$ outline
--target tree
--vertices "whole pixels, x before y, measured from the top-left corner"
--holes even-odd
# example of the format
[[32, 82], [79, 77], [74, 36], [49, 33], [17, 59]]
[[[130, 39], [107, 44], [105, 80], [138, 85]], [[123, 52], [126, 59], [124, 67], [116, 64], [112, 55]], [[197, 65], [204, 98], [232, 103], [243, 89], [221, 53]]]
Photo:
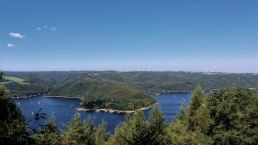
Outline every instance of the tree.
[[198, 109], [201, 105], [203, 103], [203, 99], [202, 88], [198, 85], [196, 89], [194, 91], [191, 98], [191, 101], [189, 109], [189, 116], [194, 116], [196, 113]]
[[198, 85], [196, 89], [194, 91], [192, 95], [191, 102], [189, 108], [189, 128], [192, 130], [194, 130], [198, 125], [196, 120], [195, 117], [197, 115], [198, 109], [203, 105], [204, 100], [204, 96], [203, 96], [201, 87]]
[[210, 95], [207, 100], [208, 102], [209, 113], [211, 118], [213, 118], [214, 122], [209, 129], [208, 135], [212, 137], [214, 141], [214, 144], [258, 144], [258, 135], [257, 137], [258, 131], [258, 99], [256, 95], [251, 91], [247, 89], [242, 89], [236, 86], [231, 87], [233, 88], [227, 89], [222, 89], [215, 93]]
[[146, 124], [144, 118], [143, 112], [139, 110], [138, 110], [134, 116], [132, 117], [128, 117], [126, 122], [121, 123], [117, 128], [116, 127], [115, 133], [110, 139], [108, 143], [108, 144], [113, 145], [140, 145], [149, 143], [145, 141], [148, 139], [144, 137], [146, 137], [147, 129]]
[[120, 125], [116, 130], [114, 136], [112, 136], [108, 142], [108, 144], [113, 145], [158, 145], [167, 144], [167, 143], [164, 137], [165, 133], [165, 129], [166, 125], [162, 116], [162, 114], [158, 108], [159, 107], [154, 107], [151, 111], [151, 115], [150, 120], [146, 120], [145, 121], [143, 112], [139, 110], [136, 113], [133, 117], [128, 118], [128, 120]]
[[61, 136], [59, 132], [58, 128], [55, 123], [55, 119], [56, 118], [52, 117], [45, 126], [41, 129], [40, 133], [34, 136], [34, 137], [39, 145], [58, 145], [62, 144], [61, 140]]
[[19, 109], [12, 100], [8, 92], [4, 86], [0, 85], [0, 126], [0, 144], [23, 144], [30, 143], [29, 137], [27, 132], [26, 131], [26, 124], [23, 116], [20, 110]]
[[176, 120], [184, 120], [188, 119], [188, 109], [184, 101], [180, 110], [175, 119]]
[[85, 122], [81, 122], [80, 117], [77, 113], [74, 117], [69, 124], [64, 126], [65, 127], [65, 131], [63, 134], [63, 144], [68, 145], [74, 144], [79, 145], [83, 144], [92, 145], [94, 144], [94, 129], [93, 120], [89, 117], [87, 121]]
[[[189, 124], [189, 116], [188, 109], [185, 103], [184, 102], [181, 108], [174, 121], [166, 128], [166, 132], [165, 137], [168, 143], [167, 144], [177, 145], [180, 144], [208, 144], [203, 138], [203, 134], [195, 130], [196, 131], [191, 130]], [[198, 112], [197, 113], [198, 115]]]
[[149, 137], [149, 143], [153, 145], [157, 145], [166, 144], [166, 141], [164, 140], [165, 130], [166, 125], [164, 121], [163, 116], [160, 110], [156, 105], [155, 107], [151, 109], [150, 115], [150, 119], [148, 123], [149, 127], [149, 134], [148, 139]]
[[0, 71], [0, 80], [4, 79], [3, 78], [4, 72], [2, 71]]
[[107, 128], [107, 123], [104, 121], [102, 121], [102, 122], [97, 128], [94, 134], [95, 138], [94, 137], [95, 143], [95, 145], [103, 145], [107, 142], [109, 135], [106, 130]]

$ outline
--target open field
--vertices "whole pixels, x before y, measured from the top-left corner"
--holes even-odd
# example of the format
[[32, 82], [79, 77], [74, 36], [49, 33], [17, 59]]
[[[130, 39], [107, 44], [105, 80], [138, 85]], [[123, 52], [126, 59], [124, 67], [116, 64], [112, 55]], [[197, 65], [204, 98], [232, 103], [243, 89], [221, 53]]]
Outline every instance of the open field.
[[28, 84], [30, 83], [26, 82], [26, 80], [16, 77], [4, 76], [4, 80], [3, 78], [4, 82], [1, 83], [6, 84], [11, 82], [15, 82], [21, 84]]

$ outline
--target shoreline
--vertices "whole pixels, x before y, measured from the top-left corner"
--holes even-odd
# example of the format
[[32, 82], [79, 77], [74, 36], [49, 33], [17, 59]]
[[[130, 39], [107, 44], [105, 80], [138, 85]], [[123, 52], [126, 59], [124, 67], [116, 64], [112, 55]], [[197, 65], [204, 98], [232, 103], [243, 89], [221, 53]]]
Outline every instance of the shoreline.
[[78, 97], [74, 97], [60, 96], [44, 96], [42, 97], [49, 98], [60, 98], [73, 99], [77, 99], [82, 100], [82, 98]]
[[166, 94], [179, 93], [192, 93], [192, 91], [173, 91], [169, 92], [158, 92], [152, 93], [154, 92], [149, 92], [147, 93], [153, 95], [157, 96]]
[[140, 108], [135, 110], [128, 110], [126, 111], [122, 110], [106, 109], [101, 108], [103, 109], [87, 109], [80, 107], [76, 108], [77, 111], [90, 112], [103, 112], [110, 113], [125, 114], [129, 114], [136, 113], [137, 110], [139, 110], [143, 111], [147, 110], [156, 105], [158, 105], [158, 103], [155, 103], [149, 106]]
[[25, 99], [33, 97], [42, 96], [44, 96], [44, 94], [39, 94], [37, 95], [31, 95], [27, 96], [15, 97], [10, 97], [13, 99]]
[[60, 96], [48, 96], [44, 94], [39, 94], [41, 95], [32, 95], [26, 96], [16, 97], [12, 97], [10, 98], [17, 99], [25, 99], [33, 97], [41, 96], [47, 98], [59, 98], [74, 99], [78, 99], [83, 100], [79, 97], [74, 97]]
[[[79, 106], [76, 109], [76, 111], [87, 112], [104, 112], [109, 113], [126, 114], [130, 114], [134, 113], [138, 110], [144, 111], [147, 110], [156, 105], [158, 105], [158, 103], [155, 103], [151, 105], [150, 106], [144, 107], [134, 110], [128, 110], [124, 111], [124, 110], [106, 109], [102, 108], [103, 109], [89, 109], [83, 108]], [[19, 97], [11, 97], [14, 99], [25, 99], [33, 97], [41, 96], [47, 98], [58, 98], [73, 99], [77, 99], [81, 100], [83, 99], [79, 97], [75, 97], [59, 96], [45, 96], [45, 94], [40, 94], [42, 95], [34, 95]]]

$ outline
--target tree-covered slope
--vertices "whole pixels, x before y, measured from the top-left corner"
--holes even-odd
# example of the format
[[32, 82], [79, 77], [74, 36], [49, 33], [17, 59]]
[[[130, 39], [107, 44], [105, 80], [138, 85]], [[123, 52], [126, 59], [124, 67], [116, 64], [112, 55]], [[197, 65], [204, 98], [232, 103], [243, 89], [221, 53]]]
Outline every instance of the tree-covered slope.
[[126, 84], [119, 82], [103, 79], [96, 76], [85, 76], [81, 75], [83, 76], [73, 77], [68, 79], [56, 85], [56, 86], [52, 91], [48, 93], [48, 95], [74, 97], [78, 97], [82, 98], [82, 107], [89, 109], [99, 109], [106, 108], [104, 109], [126, 110], [134, 110], [140, 108], [149, 106], [155, 103], [154, 98], [148, 96], [145, 92], [140, 89], [126, 85]]
[[140, 87], [144, 89], [149, 92], [157, 92], [162, 93], [160, 92], [179, 91], [193, 91], [198, 85], [203, 86], [204, 91], [209, 91], [213, 89], [217, 89], [226, 87], [227, 88], [234, 84], [246, 88], [255, 88], [258, 83], [258, 74], [254, 74], [222, 73], [213, 73], [191, 72], [100, 72], [98, 76], [108, 79], [124, 82], [130, 85]]
[[190, 72], [127, 72], [105, 71], [72, 71], [68, 72], [5, 72], [5, 76], [10, 77], [16, 77], [21, 79], [27, 82], [22, 84], [17, 82], [3, 83], [11, 92], [13, 96], [25, 96], [37, 94], [46, 94], [52, 91], [57, 86], [70, 80], [76, 79], [77, 77], [88, 76], [92, 76], [96, 75], [98, 78], [102, 78], [107, 80], [111, 80], [129, 85], [130, 86], [144, 89], [147, 92], [156, 92], [158, 93], [174, 91], [193, 91], [196, 86], [199, 85], [203, 86], [203, 90], [208, 91], [213, 89], [224, 88], [228, 88], [234, 84], [246, 88], [255, 88], [258, 83], [258, 74], [248, 74], [226, 73], [212, 73]]

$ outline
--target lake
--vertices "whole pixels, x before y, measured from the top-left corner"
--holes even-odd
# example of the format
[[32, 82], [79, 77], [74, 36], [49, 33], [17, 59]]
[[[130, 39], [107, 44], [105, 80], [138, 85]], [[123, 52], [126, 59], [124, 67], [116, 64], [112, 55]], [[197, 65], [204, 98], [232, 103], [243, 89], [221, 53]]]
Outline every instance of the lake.
[[[122, 114], [109, 113], [101, 112], [84, 112], [76, 111], [76, 107], [79, 105], [80, 101], [79, 99], [55, 98], [40, 96], [33, 97], [22, 99], [15, 99], [16, 104], [21, 108], [22, 112], [25, 117], [26, 121], [33, 119], [34, 115], [42, 108], [41, 112], [46, 113], [46, 120], [40, 120], [39, 124], [43, 125], [47, 120], [53, 116], [55, 116], [57, 126], [62, 129], [64, 124], [68, 123], [76, 112], [80, 114], [82, 120], [86, 120], [90, 115], [96, 125], [100, 124], [104, 119], [108, 125], [107, 131], [113, 132], [117, 125], [125, 120], [125, 116]], [[180, 109], [183, 102], [189, 105], [191, 94], [189, 93], [177, 92], [179, 93], [161, 94], [163, 95], [154, 96], [158, 103], [161, 110], [163, 114], [164, 119], [169, 122], [173, 120]], [[37, 126], [34, 121], [31, 121], [27, 124], [31, 127]], [[145, 110], [145, 118], [148, 118], [150, 110]]]

